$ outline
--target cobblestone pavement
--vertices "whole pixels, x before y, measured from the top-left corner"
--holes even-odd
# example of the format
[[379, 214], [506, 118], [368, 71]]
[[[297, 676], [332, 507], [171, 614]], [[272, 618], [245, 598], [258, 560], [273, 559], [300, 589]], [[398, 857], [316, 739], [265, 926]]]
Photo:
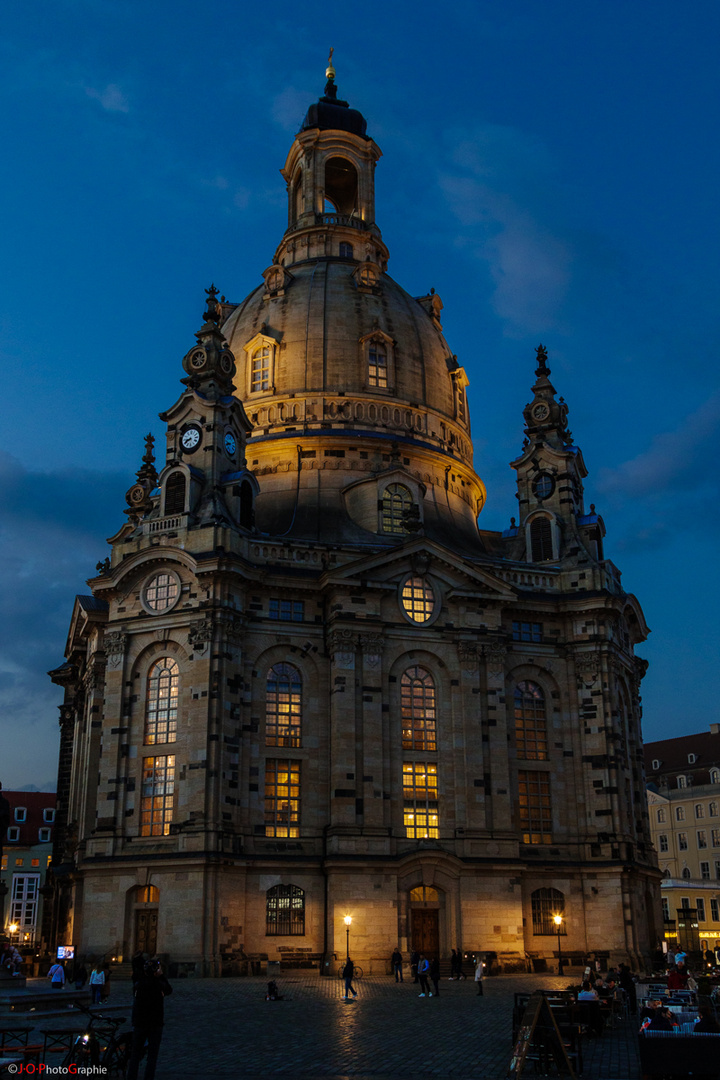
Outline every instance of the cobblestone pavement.
[[[397, 985], [391, 977], [370, 977], [357, 982], [358, 998], [347, 1003], [342, 1000], [343, 984], [338, 978], [321, 978], [314, 972], [287, 972], [278, 981], [285, 1000], [273, 1003], [264, 1001], [266, 979], [175, 980], [173, 996], [166, 1002], [166, 1026], [158, 1064], [157, 1080], [194, 1080], [233, 1077], [266, 1079], [285, 1074], [301, 1080], [365, 1080], [416, 1080], [463, 1077], [469, 1080], [504, 1080], [511, 1055], [511, 1021], [514, 992], [567, 986], [569, 977], [528, 975], [495, 977], [484, 981], [485, 996], [479, 998], [473, 981], [441, 981], [439, 997], [419, 999], [419, 987], [408, 981]], [[625, 1021], [599, 1039], [583, 1041], [585, 1080], [636, 1080], [640, 1078], [635, 1021]], [[130, 990], [116, 981], [112, 1002], [117, 1005]]]

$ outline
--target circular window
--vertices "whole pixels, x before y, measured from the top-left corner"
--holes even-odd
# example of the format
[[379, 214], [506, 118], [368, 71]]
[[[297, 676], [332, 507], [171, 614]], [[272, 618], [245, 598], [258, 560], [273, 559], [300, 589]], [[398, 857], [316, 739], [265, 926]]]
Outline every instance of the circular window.
[[402, 609], [407, 618], [418, 624], [426, 624], [437, 614], [439, 610], [434, 591], [427, 578], [420, 576], [411, 576], [406, 579], [401, 587], [400, 598]]
[[181, 583], [179, 578], [171, 570], [153, 575], [144, 586], [142, 597], [143, 604], [148, 611], [154, 614], [158, 614], [169, 610], [174, 607], [180, 596]]
[[550, 475], [545, 473], [540, 475], [533, 480], [532, 489], [534, 494], [537, 499], [542, 500], [547, 498], [553, 493], [555, 484], [553, 479]]

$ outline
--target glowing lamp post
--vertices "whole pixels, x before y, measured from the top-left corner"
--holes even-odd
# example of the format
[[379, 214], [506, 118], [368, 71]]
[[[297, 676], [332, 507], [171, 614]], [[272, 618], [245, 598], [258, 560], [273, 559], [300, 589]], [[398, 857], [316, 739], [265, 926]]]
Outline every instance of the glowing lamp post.
[[352, 917], [348, 915], [344, 917], [344, 921], [346, 926], [346, 959], [349, 959], [349, 943], [350, 927], [352, 923]]
[[556, 928], [558, 940], [558, 975], [562, 977], [564, 973], [563, 968], [563, 962], [561, 948], [561, 929], [563, 922], [563, 917], [557, 913], [553, 918]]

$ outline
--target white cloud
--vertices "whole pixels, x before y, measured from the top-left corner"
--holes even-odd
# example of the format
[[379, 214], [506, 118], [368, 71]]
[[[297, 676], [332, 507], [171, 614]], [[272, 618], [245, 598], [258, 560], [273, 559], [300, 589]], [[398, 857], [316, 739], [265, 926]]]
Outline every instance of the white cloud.
[[283, 91], [274, 98], [271, 107], [271, 114], [274, 121], [285, 130], [294, 134], [299, 128], [308, 107], [308, 93], [291, 86]]
[[128, 113], [130, 110], [128, 99], [121, 89], [117, 84], [111, 83], [101, 90], [91, 87], [85, 86], [84, 89], [87, 96], [98, 101], [104, 110], [111, 112]]

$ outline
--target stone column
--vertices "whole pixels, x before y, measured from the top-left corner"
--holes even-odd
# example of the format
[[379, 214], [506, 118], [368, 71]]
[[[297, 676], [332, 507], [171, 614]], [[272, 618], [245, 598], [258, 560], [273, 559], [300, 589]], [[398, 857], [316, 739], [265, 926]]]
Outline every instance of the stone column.
[[513, 830], [513, 801], [510, 781], [508, 751], [508, 723], [505, 699], [505, 668], [507, 648], [503, 640], [497, 639], [483, 644], [483, 654], [485, 665], [488, 736], [487, 751], [487, 768], [485, 772], [486, 826], [494, 830]]
[[384, 802], [383, 796], [384, 782], [382, 663], [383, 639], [379, 634], [361, 635], [360, 642], [362, 653], [361, 692], [362, 726], [362, 776], [358, 777], [358, 789], [362, 790], [364, 831], [376, 829], [383, 830], [384, 823]]
[[329, 777], [330, 831], [343, 831], [356, 825], [356, 799], [362, 790], [362, 777], [356, 777], [356, 753], [355, 692], [357, 635], [348, 629], [332, 630], [328, 637], [327, 647], [331, 658], [330, 671], [330, 762]]

